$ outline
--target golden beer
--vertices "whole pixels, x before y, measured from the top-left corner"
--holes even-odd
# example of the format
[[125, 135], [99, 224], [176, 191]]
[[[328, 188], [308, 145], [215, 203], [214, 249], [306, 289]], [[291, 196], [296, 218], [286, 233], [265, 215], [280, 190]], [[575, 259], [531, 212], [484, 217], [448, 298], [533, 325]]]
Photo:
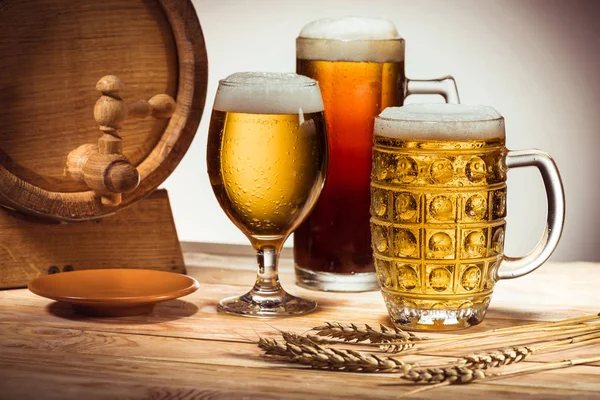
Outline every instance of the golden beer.
[[325, 178], [326, 136], [323, 112], [263, 114], [215, 110], [211, 118], [208, 147], [208, 152], [216, 156], [209, 159], [208, 168], [211, 185], [220, 204], [232, 221], [258, 246], [267, 242], [281, 241], [299, 224], [302, 218], [314, 204]]
[[382, 293], [391, 316], [396, 323], [418, 329], [454, 329], [474, 325], [481, 321], [488, 307], [498, 268], [503, 256], [506, 207], [506, 177], [504, 125], [502, 117], [493, 109], [453, 105], [414, 105], [385, 110], [375, 121], [372, 179], [371, 184], [371, 229], [374, 258]]

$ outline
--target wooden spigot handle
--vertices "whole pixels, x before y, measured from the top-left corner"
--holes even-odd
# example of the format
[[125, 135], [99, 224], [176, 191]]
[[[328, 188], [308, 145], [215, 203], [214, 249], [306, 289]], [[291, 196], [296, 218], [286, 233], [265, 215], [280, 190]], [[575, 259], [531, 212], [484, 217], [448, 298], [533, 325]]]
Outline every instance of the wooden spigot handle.
[[122, 194], [135, 190], [140, 183], [140, 176], [138, 171], [123, 154], [123, 140], [118, 132], [124, 122], [128, 117], [143, 118], [150, 116], [161, 119], [170, 118], [175, 110], [176, 103], [172, 97], [165, 94], [160, 94], [153, 97], [148, 101], [140, 101], [129, 106], [125, 104], [120, 94], [124, 89], [124, 84], [115, 75], [107, 75], [100, 79], [96, 85], [96, 90], [101, 91], [101, 96], [96, 103], [94, 109], [94, 117], [102, 133], [97, 145], [83, 145], [69, 153], [67, 160], [67, 170], [75, 180], [84, 182], [92, 189], [101, 196], [101, 203], [107, 206], [116, 206], [120, 204], [122, 199]]
[[176, 104], [174, 100], [171, 96], [164, 94], [159, 94], [154, 96], [149, 101], [142, 100], [129, 105], [128, 110], [129, 116], [136, 118], [145, 118], [149, 116], [159, 119], [163, 119], [170, 118], [174, 112]]

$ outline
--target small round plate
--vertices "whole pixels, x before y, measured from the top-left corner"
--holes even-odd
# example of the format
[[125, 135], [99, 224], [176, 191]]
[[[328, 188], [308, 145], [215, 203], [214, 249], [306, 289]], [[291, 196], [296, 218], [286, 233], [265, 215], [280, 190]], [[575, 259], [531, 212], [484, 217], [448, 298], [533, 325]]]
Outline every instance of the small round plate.
[[198, 289], [199, 285], [194, 278], [184, 275], [175, 273], [151, 270], [131, 269], [103, 269], [101, 270], [85, 270], [54, 274], [40, 277], [29, 283], [28, 287], [30, 291], [40, 296], [71, 304], [75, 312], [93, 316], [101, 316], [105, 317], [138, 315], [151, 312], [157, 302], [178, 298], [194, 292]]

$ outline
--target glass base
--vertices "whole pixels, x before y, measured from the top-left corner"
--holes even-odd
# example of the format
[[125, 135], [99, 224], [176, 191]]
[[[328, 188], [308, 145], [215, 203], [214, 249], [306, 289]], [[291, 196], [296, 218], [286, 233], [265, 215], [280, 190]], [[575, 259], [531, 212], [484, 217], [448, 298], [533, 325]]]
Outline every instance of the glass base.
[[344, 292], [352, 292], [375, 291], [380, 290], [376, 272], [349, 274], [341, 274], [315, 271], [304, 269], [295, 264], [296, 280], [296, 284], [307, 289], [323, 291]]
[[283, 291], [275, 294], [264, 295], [251, 291], [241, 296], [229, 297], [221, 300], [218, 305], [218, 310], [229, 314], [248, 317], [271, 318], [293, 316], [301, 315], [309, 313], [315, 310], [317, 306], [316, 302], [311, 300], [299, 298], [291, 295]]
[[443, 300], [420, 300], [413, 298], [403, 298], [400, 296], [383, 293], [384, 300], [389, 312], [392, 322], [403, 329], [421, 331], [437, 331], [458, 330], [470, 327], [481, 323], [487, 311], [490, 300], [490, 296], [479, 297], [470, 301], [460, 301], [452, 300], [443, 305]]

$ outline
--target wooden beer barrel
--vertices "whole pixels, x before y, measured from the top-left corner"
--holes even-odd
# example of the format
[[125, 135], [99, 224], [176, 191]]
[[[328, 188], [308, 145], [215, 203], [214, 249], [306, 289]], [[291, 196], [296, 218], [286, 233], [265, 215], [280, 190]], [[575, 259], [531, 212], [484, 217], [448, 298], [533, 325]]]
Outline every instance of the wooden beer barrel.
[[[92, 220], [113, 214], [145, 197], [168, 177], [183, 157], [197, 130], [205, 103], [207, 83], [207, 56], [202, 30], [191, 0], [0, 0], [0, 204], [33, 215], [64, 221]], [[77, 158], [81, 152], [86, 154], [84, 159]]]

